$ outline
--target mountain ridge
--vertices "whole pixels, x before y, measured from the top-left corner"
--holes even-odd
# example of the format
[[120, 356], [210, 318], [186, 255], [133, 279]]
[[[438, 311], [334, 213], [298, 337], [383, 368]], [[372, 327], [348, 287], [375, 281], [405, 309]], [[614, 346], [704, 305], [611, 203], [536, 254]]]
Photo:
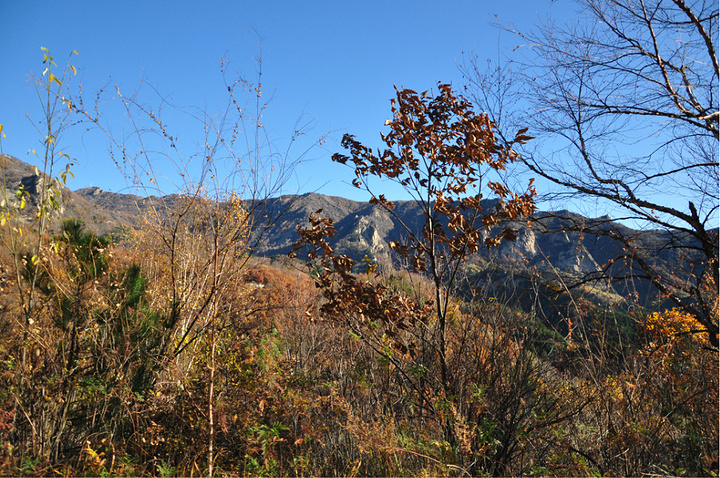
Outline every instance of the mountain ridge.
[[[392, 214], [378, 205], [311, 192], [300, 195], [286, 195], [265, 199], [255, 220], [256, 229], [262, 231], [253, 253], [260, 256], [272, 257], [287, 254], [298, 239], [297, 225], [306, 225], [309, 214], [320, 210], [335, 223], [336, 235], [330, 242], [338, 253], [347, 255], [357, 262], [366, 257], [387, 264], [402, 266], [387, 244], [391, 241], [401, 241], [407, 233], [397, 219], [418, 234], [423, 227], [423, 217], [417, 203], [406, 200], [396, 201]], [[483, 249], [467, 263], [492, 261], [545, 274], [575, 280], [601, 274], [603, 267], [611, 267], [610, 272], [618, 276], [625, 274], [621, 265], [608, 266], [611, 260], [622, 255], [622, 244], [601, 234], [584, 234], [573, 231], [570, 225], [578, 222], [595, 225], [599, 231], [603, 228], [622, 229], [625, 233], [634, 235], [641, 246], [657, 250], [652, 258], [671, 271], [680, 261], [679, 255], [662, 247], [666, 240], [664, 231], [639, 231], [614, 222], [609, 217], [589, 218], [566, 210], [537, 212], [532, 219], [532, 228], [525, 222], [517, 222], [511, 225], [517, 228], [517, 240], [513, 242], [504, 241], [494, 249]], [[95, 186], [72, 191], [58, 184], [67, 200], [63, 204], [62, 216], [79, 218], [99, 234], [106, 234], [118, 228], [140, 228], [143, 216], [152, 206], [170, 210], [182, 196], [177, 194], [145, 197], [105, 191]], [[43, 182], [31, 166], [5, 154], [2, 159], [5, 172], [5, 185], [11, 193], [22, 185], [28, 193], [34, 206], [38, 187]], [[632, 291], [625, 287], [607, 289], [613, 295], [626, 295]], [[486, 200], [484, 209], [490, 210], [495, 202]]]

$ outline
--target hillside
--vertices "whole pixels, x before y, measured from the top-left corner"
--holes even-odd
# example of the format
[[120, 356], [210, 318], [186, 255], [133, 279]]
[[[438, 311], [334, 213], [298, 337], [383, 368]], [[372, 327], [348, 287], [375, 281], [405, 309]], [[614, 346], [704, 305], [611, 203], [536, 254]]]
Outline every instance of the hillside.
[[[430, 280], [404, 271], [385, 245], [403, 237], [400, 226], [387, 211], [367, 204], [318, 194], [273, 198], [252, 205], [257, 258], [246, 255], [245, 242], [232, 240], [246, 218], [242, 209], [198, 207], [175, 229], [156, 230], [174, 223], [182, 195], [142, 198], [89, 188], [73, 192], [65, 189], [62, 216], [83, 218], [86, 230], [70, 222], [61, 242], [46, 234], [40, 261], [19, 260], [5, 240], [0, 271], [0, 442], [29, 449], [36, 439], [49, 451], [33, 462], [0, 445], [0, 473], [15, 476], [193, 475], [211, 443], [218, 451], [213, 464], [235, 476], [398, 476], [411, 475], [454, 476], [461, 465], [468, 468], [462, 475], [640, 475], [616, 460], [631, 451], [638, 457], [665, 457], [670, 446], [686, 451], [686, 444], [702, 435], [703, 454], [678, 461], [707, 476], [717, 441], [717, 355], [702, 335], [686, 333], [697, 328], [696, 321], [675, 309], [652, 315], [642, 306], [652, 298], [637, 282], [579, 285], [621, 250], [600, 228], [620, 228], [607, 218], [588, 219], [565, 211], [537, 213], [530, 226], [518, 223], [518, 240], [474, 255], [465, 264], [442, 323]], [[319, 209], [336, 220], [335, 250], [359, 259], [367, 255], [376, 260], [382, 275], [333, 275], [330, 283], [284, 256], [296, 239], [296, 227]], [[23, 185], [28, 194], [24, 220], [30, 223], [43, 180], [28, 166], [6, 157], [5, 166], [9, 194]], [[661, 231], [628, 231], [667, 270], [687, 275]], [[133, 248], [113, 247], [93, 233], [142, 227]], [[421, 215], [413, 202], [399, 202], [394, 211], [411, 228], [421, 228]], [[577, 220], [595, 226], [599, 233], [580, 235], [570, 227]], [[153, 209], [166, 215], [148, 223], [142, 217]], [[630, 274], [625, 263], [617, 263], [614, 274]], [[449, 432], [462, 437], [454, 449], [448, 440]], [[33, 433], [35, 423], [48, 432], [39, 438]], [[671, 408], [676, 419], [659, 420]], [[584, 455], [561, 455], [572, 448]], [[36, 283], [29, 281], [35, 263]]]
[[63, 199], [60, 203], [59, 214], [64, 217], [74, 217], [82, 220], [101, 234], [108, 233], [118, 225], [130, 223], [134, 220], [134, 216], [123, 212], [112, 207], [108, 209], [98, 206], [94, 201], [89, 201], [79, 192], [74, 192], [56, 180], [50, 181], [41, 173], [36, 175], [34, 167], [12, 156], [1, 154], [0, 159], [4, 173], [4, 180], [0, 185], [0, 192], [12, 202], [16, 197], [16, 192], [22, 188], [27, 194], [24, 218], [28, 223], [37, 214], [39, 191], [44, 187], [52, 187], [59, 191]]
[[[612, 221], [609, 217], [587, 218], [565, 210], [538, 212], [532, 219], [532, 225], [522, 222], [512, 225], [518, 229], [517, 240], [513, 242], [503, 242], [498, 248], [482, 249], [468, 261], [468, 270], [479, 274], [487, 281], [486, 272], [491, 269], [500, 276], [495, 282], [504, 283], [507, 276], [512, 275], [515, 283], [513, 287], [521, 295], [532, 286], [527, 280], [539, 281], [557, 288], [558, 282], [570, 286], [604, 274], [628, 279], [621, 281], [588, 284], [582, 288], [596, 304], [615, 305], [630, 294], [636, 294], [640, 303], [650, 305], [657, 297], [655, 291], [633, 270], [630, 263], [619, 261], [609, 265], [616, 258], [623, 254], [623, 244], [603, 235], [602, 231], [621, 230], [626, 237], [634, 236], [636, 245], [646, 251], [649, 258], [658, 269], [666, 273], [689, 274], [689, 261], [683, 261], [676, 249], [667, 247], [670, 241], [665, 232], [633, 230]], [[296, 226], [307, 224], [308, 215], [322, 208], [322, 215], [329, 217], [335, 222], [336, 236], [329, 242], [338, 253], [346, 254], [358, 263], [366, 256], [382, 264], [391, 264], [396, 268], [403, 268], [388, 246], [389, 241], [400, 241], [407, 234], [389, 212], [378, 206], [314, 193], [298, 196], [285, 196], [268, 200], [268, 209], [280, 216], [280, 220], [267, 230], [259, 244], [257, 254], [271, 257], [287, 254], [297, 239]], [[403, 223], [419, 232], [422, 226], [422, 217], [415, 203], [410, 201], [396, 201], [394, 212]], [[594, 227], [600, 233], [590, 234], [573, 231], [573, 225], [580, 223]], [[484, 209], [489, 209], [493, 206], [489, 201]]]
[[[530, 228], [525, 222], [514, 225], [518, 231], [516, 242], [505, 242], [495, 249], [483, 249], [467, 263], [475, 272], [486, 270], [491, 263], [494, 270], [509, 271], [521, 277], [539, 277], [547, 284], [560, 279], [568, 284], [601, 274], [602, 268], [611, 260], [622, 254], [622, 244], [600, 234], [582, 234], [572, 231], [572, 223], [594, 224], [598, 230], [622, 228], [625, 236], [634, 235], [638, 244], [649, 251], [659, 267], [668, 271], [682, 263], [677, 251], [665, 248], [669, 240], [662, 231], [634, 231], [607, 218], [586, 218], [568, 211], [546, 211], [535, 214]], [[337, 233], [331, 243], [338, 253], [346, 254], [358, 262], [366, 256], [382, 264], [402, 268], [388, 246], [389, 241], [401, 241], [406, 233], [388, 211], [367, 203], [314, 193], [301, 195], [288, 195], [266, 200], [257, 210], [256, 225], [260, 232], [255, 255], [270, 257], [288, 254], [297, 238], [296, 227], [307, 223], [308, 216], [320, 209], [335, 222]], [[155, 206], [160, 211], [171, 210], [181, 196], [175, 195], [143, 198], [134, 195], [109, 192], [96, 187], [72, 191], [58, 184], [65, 199], [62, 204], [61, 216], [82, 219], [88, 227], [101, 234], [108, 233], [120, 227], [139, 228], [142, 224], [142, 216]], [[4, 156], [5, 178], [11, 196], [22, 185], [29, 194], [28, 216], [36, 210], [38, 189], [43, 183], [31, 166], [11, 156]], [[639, 293], [641, 303], [650, 303], [654, 298], [646, 281], [606, 284], [595, 290], [596, 301], [615, 303], [630, 293]], [[422, 216], [413, 201], [397, 201], [394, 212], [403, 223], [419, 232], [422, 226]], [[618, 262], [609, 271], [616, 277], [634, 275]], [[486, 210], [493, 205], [487, 202]], [[269, 225], [266, 218], [273, 218]], [[515, 288], [523, 288], [516, 282]]]

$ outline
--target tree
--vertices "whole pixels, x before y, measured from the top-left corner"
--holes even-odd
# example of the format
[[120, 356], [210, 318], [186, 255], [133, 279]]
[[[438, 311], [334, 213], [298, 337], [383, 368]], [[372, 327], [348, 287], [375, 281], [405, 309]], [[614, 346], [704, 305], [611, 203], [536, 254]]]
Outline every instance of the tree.
[[[344, 135], [342, 145], [351, 155], [334, 154], [332, 160], [344, 164], [350, 161], [355, 165], [356, 178], [353, 185], [370, 191], [369, 176], [388, 178], [402, 185], [420, 207], [423, 217], [422, 231], [418, 231], [403, 222], [393, 213], [394, 203], [383, 195], [373, 196], [370, 202], [381, 206], [391, 213], [408, 235], [404, 243], [392, 242], [388, 245], [409, 263], [415, 272], [428, 272], [434, 284], [434, 303], [438, 321], [437, 329], [443, 386], [449, 384], [446, 357], [446, 329], [452, 288], [463, 260], [477, 251], [483, 244], [483, 231], [489, 231], [502, 221], [529, 216], [535, 209], [533, 198], [535, 192], [531, 180], [526, 193], [515, 194], [498, 180], [481, 183], [492, 172], [502, 171], [507, 164], [519, 160], [512, 148], [512, 144], [521, 144], [530, 139], [521, 128], [511, 142], [503, 143], [496, 139], [493, 126], [486, 115], [474, 113], [469, 102], [453, 93], [449, 84], [438, 84], [439, 94], [432, 98], [427, 92], [420, 94], [408, 89], [398, 90], [396, 99], [391, 100], [393, 119], [386, 122], [391, 132], [380, 135], [388, 148], [375, 154], [348, 134]], [[503, 239], [515, 240], [514, 230], [505, 224], [500, 233], [484, 239], [488, 246], [497, 244]], [[492, 210], [482, 211], [485, 187], [497, 197]]]
[[[16, 191], [11, 191], [6, 176], [6, 166], [10, 159], [3, 153], [2, 138], [6, 136], [0, 123], [0, 165], [2, 186], [0, 194], [0, 227], [7, 227], [9, 233], [0, 235], [3, 244], [13, 255], [19, 297], [27, 326], [38, 304], [36, 287], [42, 268], [39, 264], [41, 258], [44, 235], [48, 232], [54, 214], [60, 210], [62, 198], [61, 187], [67, 184], [68, 175], [73, 176], [70, 170], [70, 156], [60, 150], [60, 140], [70, 125], [71, 102], [67, 99], [68, 83], [77, 70], [71, 63], [73, 54], [77, 55], [77, 51], [72, 52], [64, 66], [58, 67], [47, 48], [41, 46], [44, 70], [40, 76], [31, 73], [30, 77], [34, 84], [43, 114], [42, 119], [37, 125], [33, 123], [42, 141], [38, 151], [31, 149], [32, 153], [39, 161], [40, 167], [33, 166], [37, 178], [34, 198], [22, 183]], [[34, 203], [38, 210], [31, 221], [24, 221], [23, 213], [27, 203]], [[22, 269], [29, 274], [28, 287], [24, 287], [20, 277]], [[60, 163], [67, 159], [64, 171], [59, 173]]]
[[[46, 262], [53, 254], [53, 249], [47, 241], [53, 217], [61, 210], [62, 188], [72, 174], [69, 163], [72, 159], [65, 153], [61, 152], [60, 139], [71, 124], [67, 95], [69, 79], [76, 73], [76, 67], [71, 64], [73, 52], [64, 66], [58, 67], [47, 48], [41, 47], [44, 68], [41, 75], [30, 74], [42, 109], [42, 119], [35, 126], [41, 140], [38, 152], [31, 148], [32, 153], [39, 161], [40, 166], [34, 168], [33, 186], [9, 184], [7, 171], [14, 159], [4, 154], [2, 143], [5, 134], [0, 123], [0, 243], [11, 258], [15, 293], [9, 304], [18, 304], [23, 316], [12, 336], [18, 339], [11, 349], [13, 367], [16, 371], [9, 389], [17, 408], [13, 413], [13, 423], [25, 423], [30, 432], [11, 436], [11, 440], [19, 444], [20, 455], [30, 448], [35, 457], [56, 457], [63, 442], [67, 409], [64, 398], [43, 403], [35, 399], [54, 387], [46, 387], [33, 380], [37, 367], [33, 366], [32, 349], [49, 350], [56, 345], [48, 336], [40, 333], [38, 327], [45, 315], [48, 305], [42, 293], [47, 292], [48, 280]], [[60, 371], [54, 375], [54, 382], [62, 382], [62, 393], [68, 391], [70, 360], [58, 360], [62, 365]], [[81, 282], [95, 271], [93, 267], [78, 272], [74, 278]], [[29, 205], [36, 205], [36, 210], [28, 214]], [[59, 166], [67, 160], [64, 171]], [[74, 357], [72, 352], [62, 358]], [[77, 292], [81, 292], [83, 286], [78, 286]]]
[[[353, 274], [354, 261], [343, 255], [337, 255], [327, 241], [335, 232], [332, 220], [320, 216], [321, 210], [310, 216], [310, 227], [297, 227], [301, 238], [294, 246], [295, 252], [305, 248], [315, 266], [316, 284], [323, 292], [326, 301], [320, 310], [321, 316], [341, 323], [397, 370], [406, 389], [418, 395], [418, 408], [428, 412], [441, 423], [446, 440], [470, 454], [471, 445], [460, 435], [468, 416], [463, 416], [461, 391], [472, 388], [460, 371], [453, 368], [472, 344], [470, 329], [484, 329], [475, 319], [458, 327], [465, 339], [458, 339], [452, 348], [449, 333], [455, 321], [462, 322], [453, 293], [465, 260], [483, 247], [516, 238], [509, 221], [528, 217], [535, 209], [532, 180], [524, 192], [516, 194], [503, 184], [497, 173], [519, 158], [511, 146], [530, 140], [520, 129], [510, 142], [500, 141], [487, 115], [475, 113], [466, 99], [455, 94], [449, 85], [439, 83], [437, 96], [406, 89], [398, 90], [392, 104], [393, 119], [386, 122], [391, 131], [380, 136], [388, 148], [374, 152], [347, 133], [341, 142], [350, 155], [334, 154], [333, 161], [354, 164], [356, 176], [353, 185], [371, 191], [370, 176], [396, 181], [413, 198], [421, 213], [420, 227], [405, 223], [394, 212], [395, 205], [383, 195], [373, 196], [370, 202], [388, 211], [403, 230], [407, 239], [388, 244], [414, 271], [427, 276], [432, 284], [429, 298], [418, 292], [414, 298], [395, 293], [368, 268], [366, 278]], [[470, 467], [478, 466], [479, 460], [469, 459]], [[487, 192], [494, 196], [492, 201], [484, 201]], [[475, 450], [485, 450], [477, 441]]]
[[[641, 244], [637, 231], [615, 227], [608, 221], [573, 225], [575, 230], [609, 237], [622, 243], [623, 254], [605, 265], [602, 272], [584, 279], [646, 280], [665, 298], [697, 319], [715, 349], [718, 345], [718, 231], [718, 82], [719, 74], [717, 54], [718, 5], [704, 0], [578, 0], [584, 20], [565, 28], [548, 22], [531, 33], [505, 28], [521, 37], [524, 55], [492, 68], [485, 68], [476, 56], [464, 65], [473, 99], [488, 112], [500, 131], [511, 131], [518, 122], [531, 126], [537, 140], [532, 148], [519, 149], [521, 162], [535, 175], [556, 186], [552, 199], [591, 201], [610, 207], [613, 213], [633, 226], [664, 230], [664, 241], [652, 247]], [[683, 266], [665, 271], [654, 256], [669, 254]]]

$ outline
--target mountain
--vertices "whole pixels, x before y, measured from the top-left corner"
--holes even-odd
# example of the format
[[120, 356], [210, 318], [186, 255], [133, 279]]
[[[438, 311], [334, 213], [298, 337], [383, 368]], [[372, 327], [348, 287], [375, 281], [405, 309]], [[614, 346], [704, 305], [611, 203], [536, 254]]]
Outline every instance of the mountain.
[[21, 220], [27, 224], [31, 223], [38, 211], [40, 193], [44, 187], [56, 192], [51, 195], [59, 199], [55, 214], [64, 217], [72, 217], [80, 219], [101, 234], [109, 232], [119, 225], [132, 221], [133, 217], [129, 215], [118, 217], [113, 208], [105, 208], [99, 207], [93, 202], [86, 199], [83, 194], [72, 191], [56, 179], [50, 179], [32, 166], [12, 156], [6, 155], [0, 155], [0, 167], [2, 174], [0, 181], [0, 194], [4, 201], [7, 197], [8, 207], [17, 207], [20, 203], [18, 192], [25, 198], [25, 206], [21, 211]]
[[142, 215], [146, 213], [153, 207], [171, 209], [181, 197], [180, 195], [152, 196], [145, 198], [134, 195], [108, 192], [96, 187], [85, 188], [73, 191], [68, 188], [57, 178], [49, 178], [33, 166], [9, 155], [0, 155], [0, 196], [7, 199], [10, 207], [19, 205], [18, 191], [25, 191], [26, 204], [21, 213], [21, 220], [27, 224], [32, 222], [38, 210], [40, 193], [44, 187], [58, 192], [52, 196], [60, 198], [57, 210], [51, 215], [66, 218], [74, 218], [82, 220], [88, 228], [99, 234], [108, 234], [120, 228], [138, 228], [142, 222]]
[[[623, 245], [603, 234], [583, 234], [573, 231], [571, 225], [581, 223], [594, 226], [599, 233], [605, 230], [621, 230], [625, 236], [634, 236], [637, 245], [651, 252], [651, 258], [661, 270], [673, 273], [683, 261], [677, 249], [663, 247], [670, 241], [665, 231], [635, 231], [608, 218], [586, 218], [568, 211], [538, 212], [533, 218], [531, 228], [524, 222], [513, 224], [518, 230], [516, 242], [504, 242], [497, 248], [481, 251], [467, 262], [468, 268], [477, 271], [500, 270], [506, 275], [510, 269], [520, 282], [515, 283], [515, 288], [532, 287], [522, 281], [532, 276], [550, 284], [578, 282], [582, 279], [601, 274], [602, 268], [623, 253]], [[257, 231], [262, 231], [255, 251], [257, 255], [269, 257], [288, 254], [297, 238], [297, 225], [305, 225], [310, 214], [322, 209], [323, 215], [334, 220], [337, 233], [331, 242], [337, 253], [346, 254], [358, 262], [366, 256], [384, 265], [397, 260], [388, 246], [389, 241], [401, 241], [407, 233], [390, 213], [379, 206], [315, 193], [288, 195], [264, 200], [257, 209], [256, 218]], [[79, 218], [98, 233], [108, 233], [120, 227], [138, 228], [142, 223], [142, 216], [154, 207], [171, 209], [181, 197], [177, 195], [142, 197], [105, 191], [99, 188], [86, 188], [73, 192], [54, 181], [53, 185], [64, 195], [61, 216]], [[11, 156], [2, 156], [6, 187], [10, 197], [22, 186], [29, 195], [27, 211], [36, 211], [38, 190], [50, 183], [37, 174], [32, 167]], [[593, 288], [593, 294], [605, 301], [617, 301], [630, 293], [639, 293], [646, 302], [654, 298], [646, 281], [635, 281]], [[423, 226], [422, 213], [413, 201], [397, 201], [393, 213], [408, 227], [419, 232]], [[626, 264], [619, 262], [609, 267], [614, 276], [632, 275]], [[484, 209], [492, 208], [493, 202], [485, 202]]]
[[[580, 288], [587, 299], [597, 304], [617, 304], [630, 295], [635, 295], [640, 304], [649, 304], [659, 298], [647, 280], [642, 279], [630, 261], [613, 261], [625, 253], [624, 244], [605, 235], [604, 231], [620, 231], [624, 237], [633, 237], [634, 244], [645, 252], [645, 259], [651, 262], [662, 274], [677, 274], [689, 276], [690, 261], [682, 259], [682, 251], [667, 246], [672, 242], [665, 231], [653, 230], [645, 231], [635, 230], [613, 221], [608, 217], [589, 218], [567, 211], [538, 212], [534, 216], [530, 227], [525, 221], [510, 225], [517, 229], [517, 238], [514, 242], [504, 241], [496, 248], [482, 249], [467, 261], [466, 268], [475, 272], [478, 280], [493, 281], [508, 286], [507, 277], [512, 275], [515, 298], [522, 301], [531, 300], [538, 283], [548, 286], [558, 292], [560, 288], [579, 284], [607, 273], [615, 277], [626, 277], [626, 280], [613, 282], [588, 282]], [[268, 217], [280, 217], [265, 233], [257, 249], [258, 254], [266, 256], [285, 255], [297, 239], [296, 225], [307, 225], [307, 217], [322, 208], [322, 215], [334, 221], [337, 232], [333, 240], [329, 241], [337, 253], [346, 254], [358, 263], [366, 256], [384, 265], [393, 261], [398, 268], [398, 259], [387, 245], [391, 241], [401, 241], [407, 234], [391, 213], [378, 206], [314, 193], [299, 196], [284, 196], [267, 200]], [[397, 201], [393, 212], [401, 222], [419, 233], [423, 225], [421, 211], [413, 201]], [[596, 230], [598, 234], [581, 233], [573, 230], [578, 223]], [[488, 200], [482, 209], [490, 210], [495, 204]], [[497, 294], [509, 295], [507, 291], [498, 290]], [[492, 270], [495, 277], [487, 277]]]
[[[609, 217], [589, 218], [567, 211], [549, 212], [538, 212], [533, 218], [531, 227], [524, 221], [511, 225], [517, 229], [517, 240], [513, 242], [505, 241], [498, 248], [479, 252], [480, 257], [496, 256], [507, 262], [521, 263], [528, 267], [544, 269], [551, 268], [573, 275], [586, 275], [597, 271], [610, 260], [620, 255], [623, 245], [601, 234], [583, 234], [572, 231], [572, 224], [582, 223], [593, 226], [598, 230], [621, 230], [625, 236], [635, 235], [637, 243], [648, 249], [657, 249], [656, 260], [670, 263], [677, 260], [677, 255], [671, 250], [661, 250], [660, 246], [666, 242], [663, 231], [638, 231], [614, 222]], [[387, 242], [400, 240], [407, 234], [392, 214], [380, 207], [367, 203], [313, 193], [300, 196], [284, 196], [267, 200], [271, 215], [278, 215], [280, 211], [284, 211], [277, 223], [268, 230], [260, 244], [258, 254], [270, 256], [287, 253], [297, 239], [296, 226], [307, 224], [308, 215], [322, 208], [322, 215], [331, 218], [335, 223], [336, 235], [331, 243], [337, 252], [346, 254], [357, 261], [365, 257], [386, 259], [393, 256]], [[413, 201], [397, 201], [393, 211], [400, 221], [418, 233], [422, 227], [422, 217], [420, 209]], [[484, 210], [490, 210], [494, 204], [491, 200], [484, 204]]]

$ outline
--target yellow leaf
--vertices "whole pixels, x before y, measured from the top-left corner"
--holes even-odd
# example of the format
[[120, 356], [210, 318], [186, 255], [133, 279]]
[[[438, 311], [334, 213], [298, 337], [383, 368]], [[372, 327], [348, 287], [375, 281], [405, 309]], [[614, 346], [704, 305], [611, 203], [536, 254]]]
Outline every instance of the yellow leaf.
[[24, 209], [24, 208], [26, 204], [25, 200], [23, 197], [20, 202], [20, 209]]
[[78, 55], [80, 54], [76, 51], [78, 50], [73, 50], [73, 53], [77, 55]]
[[75, 67], [73, 65], [69, 65], [71, 70], [72, 70], [74, 75], [76, 75], [77, 71]]
[[3, 129], [3, 125], [1, 124], [0, 124], [0, 131], [1, 133]]
[[49, 49], [45, 47], [41, 47], [41, 50], [45, 52], [49, 52]]

